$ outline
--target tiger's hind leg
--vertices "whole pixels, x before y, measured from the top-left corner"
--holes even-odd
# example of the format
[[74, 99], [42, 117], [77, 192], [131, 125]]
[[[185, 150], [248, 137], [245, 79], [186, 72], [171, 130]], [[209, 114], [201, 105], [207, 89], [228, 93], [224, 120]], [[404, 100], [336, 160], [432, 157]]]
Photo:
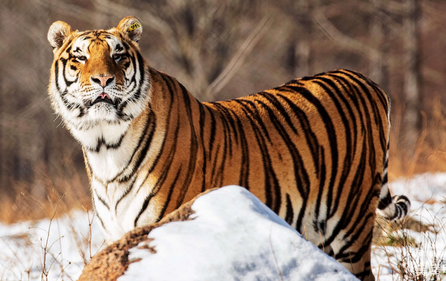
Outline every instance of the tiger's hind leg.
[[367, 249], [367, 245], [362, 245], [363, 247], [356, 249], [349, 248], [345, 251], [339, 252], [334, 251], [334, 258], [339, 262], [360, 280], [369, 281], [374, 281], [375, 279], [371, 269], [371, 265], [370, 260], [371, 252], [370, 243]]
[[372, 216], [368, 221], [367, 225], [355, 228], [355, 231], [346, 233], [341, 232], [335, 240], [329, 245], [332, 251], [331, 255], [354, 275], [361, 280], [376, 280], [371, 269], [371, 247], [373, 231], [373, 223], [375, 216]]

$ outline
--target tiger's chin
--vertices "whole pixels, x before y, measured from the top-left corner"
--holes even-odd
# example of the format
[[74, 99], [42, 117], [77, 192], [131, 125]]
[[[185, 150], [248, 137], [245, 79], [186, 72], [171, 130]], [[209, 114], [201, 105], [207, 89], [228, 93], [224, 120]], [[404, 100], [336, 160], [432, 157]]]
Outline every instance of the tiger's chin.
[[87, 109], [80, 110], [71, 112], [66, 111], [61, 114], [63, 116], [62, 118], [70, 131], [76, 130], [77, 131], [89, 130], [93, 129], [98, 126], [101, 126], [102, 123], [114, 124], [119, 125], [120, 123], [124, 123], [129, 122], [129, 118], [124, 117], [120, 115], [116, 109], [102, 105], [100, 106], [94, 106]]
[[121, 118], [119, 117], [118, 112], [114, 105], [113, 105], [106, 103], [103, 102], [95, 104], [88, 109], [88, 116], [90, 120], [95, 121], [101, 121], [116, 122], [120, 121]]

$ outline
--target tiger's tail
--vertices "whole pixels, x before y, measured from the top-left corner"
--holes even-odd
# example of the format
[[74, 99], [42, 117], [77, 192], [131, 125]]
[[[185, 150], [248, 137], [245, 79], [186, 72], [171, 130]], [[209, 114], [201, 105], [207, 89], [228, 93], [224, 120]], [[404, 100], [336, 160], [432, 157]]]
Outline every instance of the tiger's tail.
[[382, 216], [386, 219], [390, 221], [397, 221], [402, 219], [407, 216], [411, 205], [410, 200], [406, 196], [402, 195], [396, 195], [392, 197], [389, 190], [388, 185], [388, 166], [389, 156], [390, 138], [389, 140], [391, 126], [390, 121], [390, 111], [391, 105], [390, 98], [387, 94], [388, 103], [387, 114], [388, 127], [386, 156], [385, 157], [381, 189], [377, 211], [378, 214]]
[[387, 148], [386, 159], [384, 165], [383, 179], [382, 181], [381, 192], [379, 200], [378, 208], [377, 212], [386, 219], [392, 221], [397, 221], [403, 219], [408, 213], [411, 205], [410, 201], [406, 196], [402, 195], [396, 195], [392, 197], [389, 190], [388, 185], [388, 163], [389, 153]]

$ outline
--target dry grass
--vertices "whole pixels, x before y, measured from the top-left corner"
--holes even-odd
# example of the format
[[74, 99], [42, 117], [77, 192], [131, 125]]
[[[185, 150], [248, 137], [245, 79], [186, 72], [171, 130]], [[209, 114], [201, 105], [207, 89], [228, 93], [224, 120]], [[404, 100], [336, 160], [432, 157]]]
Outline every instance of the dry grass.
[[[27, 231], [17, 235], [0, 237], [2, 240], [2, 246], [7, 247], [9, 251], [3, 252], [0, 274], [0, 280], [6, 279], [9, 280], [75, 280], [75, 275], [73, 278], [73, 268], [81, 266], [75, 254], [69, 250], [68, 255], [66, 251], [74, 246], [83, 262], [84, 266], [88, 264], [92, 257], [104, 247], [104, 242], [97, 244], [103, 240], [97, 238], [93, 239], [92, 225], [94, 218], [94, 213], [90, 210], [83, 209], [87, 216], [88, 221], [82, 220], [80, 225], [77, 219], [79, 212], [76, 212], [76, 217], [71, 217], [72, 213], [68, 213], [67, 216], [57, 219], [61, 214], [59, 208], [63, 201], [63, 194], [53, 206], [50, 213], [43, 209], [43, 205], [37, 202], [38, 207], [45, 213], [48, 223], [38, 224], [30, 224]], [[81, 224], [88, 224], [88, 228]]]
[[[36, 168], [37, 179], [31, 188], [30, 184], [25, 182], [12, 182], [12, 191], [8, 194], [0, 194], [0, 200], [2, 203], [0, 209], [0, 222], [8, 224], [14, 223], [19, 221], [36, 220], [44, 218], [49, 218], [48, 214], [53, 214], [56, 205], [58, 205], [57, 211], [54, 218], [56, 218], [73, 209], [85, 209], [92, 210], [92, 204], [86, 172], [79, 173], [71, 159], [65, 158], [61, 160], [61, 168], [63, 172], [56, 171], [57, 176], [50, 175], [43, 169]], [[66, 175], [66, 177], [59, 176]]]
[[48, 215], [61, 197], [56, 218], [73, 209], [92, 209], [91, 202], [91, 198], [89, 192], [85, 190], [85, 187], [78, 187], [76, 192], [69, 190], [58, 190], [54, 188], [45, 190], [46, 194], [45, 198], [37, 198], [31, 194], [27, 193], [21, 192], [14, 197], [13, 198], [7, 197], [2, 200], [2, 205], [0, 215], [0, 222], [8, 224], [14, 223], [19, 221], [36, 220], [44, 218], [48, 218]]
[[[378, 217], [375, 224], [373, 243], [383, 250], [387, 258], [387, 263], [393, 272], [398, 274], [401, 281], [430, 281], [443, 280], [446, 276], [446, 270], [444, 257], [446, 253], [436, 243], [442, 243], [446, 233], [445, 222], [445, 218], [434, 214], [429, 214], [430, 217], [419, 220], [415, 217], [406, 217], [402, 222], [389, 222], [382, 218]], [[421, 221], [429, 221], [429, 223], [424, 223]], [[416, 234], [417, 238], [411, 237]]]
[[416, 174], [431, 172], [446, 172], [446, 119], [441, 109], [442, 106], [439, 95], [431, 101], [426, 101], [432, 110], [429, 114], [429, 120], [423, 112], [422, 130], [417, 141], [415, 149], [409, 149], [404, 145], [405, 141], [405, 136], [402, 132], [401, 125], [403, 108], [397, 104], [392, 106], [392, 126], [390, 140], [389, 179], [392, 180], [402, 177], [410, 177]]

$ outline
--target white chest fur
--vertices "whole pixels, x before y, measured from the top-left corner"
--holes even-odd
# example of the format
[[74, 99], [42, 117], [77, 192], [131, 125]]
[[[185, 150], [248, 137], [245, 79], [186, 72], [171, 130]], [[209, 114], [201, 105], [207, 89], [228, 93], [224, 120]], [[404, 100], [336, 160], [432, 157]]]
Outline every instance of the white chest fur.
[[93, 177], [94, 177], [103, 182], [107, 182], [113, 179], [119, 173], [123, 170], [130, 160], [129, 158], [132, 154], [131, 152], [137, 144], [132, 141], [132, 137], [128, 131], [130, 122], [122, 122], [118, 124], [110, 124], [107, 122], [102, 122], [86, 130], [79, 130], [73, 129], [71, 130], [75, 138], [80, 141], [86, 152], [92, 171]]
[[[91, 184], [95, 208], [103, 226], [108, 240], [113, 241], [119, 238], [125, 233], [135, 227], [135, 218], [137, 218], [144, 202], [151, 190], [148, 186], [152, 185], [150, 176], [147, 178], [146, 173], [136, 173], [130, 178], [123, 182], [113, 181], [120, 173], [126, 169], [137, 146], [140, 132], [129, 127], [129, 123], [117, 124], [110, 124], [104, 122], [86, 130], [71, 130], [76, 139], [80, 141], [83, 146], [90, 165], [92, 177]], [[154, 205], [148, 207], [140, 217], [140, 222], [151, 222], [155, 217]], [[155, 134], [151, 147], [153, 149], [159, 149], [161, 145], [163, 134]], [[141, 188], [144, 182], [146, 188]]]

